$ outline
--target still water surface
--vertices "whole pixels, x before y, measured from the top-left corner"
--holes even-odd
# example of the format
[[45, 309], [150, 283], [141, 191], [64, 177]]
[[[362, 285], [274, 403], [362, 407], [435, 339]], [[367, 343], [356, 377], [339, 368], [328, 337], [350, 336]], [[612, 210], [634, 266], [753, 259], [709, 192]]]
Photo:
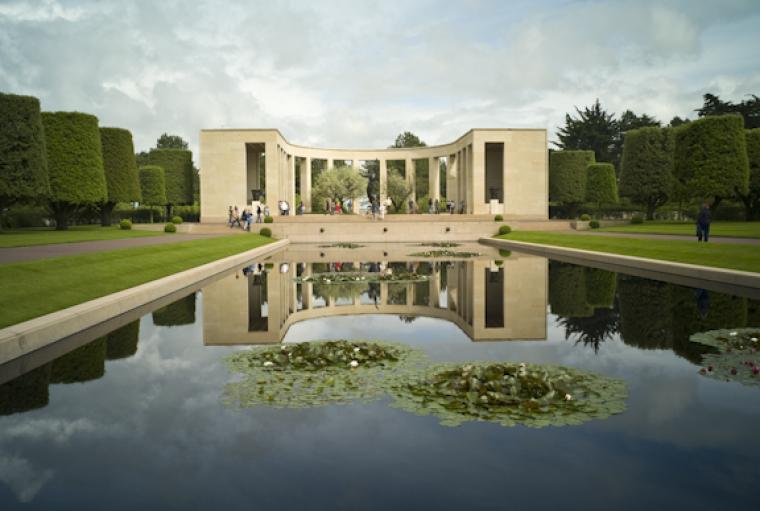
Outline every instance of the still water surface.
[[[465, 261], [350, 262], [350, 253], [288, 254], [229, 273], [203, 289], [0, 387], [0, 509], [197, 509], [223, 506], [227, 509], [502, 509], [514, 508], [563, 509], [752, 509], [760, 496], [760, 387], [706, 378], [698, 373], [703, 347], [687, 342], [690, 334], [708, 329], [760, 326], [759, 304], [751, 299], [570, 265], [523, 254], [496, 254]], [[441, 426], [435, 417], [420, 417], [388, 406], [390, 400], [302, 409], [237, 408], [222, 404], [224, 386], [235, 380], [222, 358], [249, 347], [240, 343], [300, 342], [320, 339], [375, 339], [405, 343], [422, 350], [434, 361], [500, 360], [561, 364], [625, 380], [630, 392], [625, 413], [581, 425], [535, 429], [474, 422], [454, 428]], [[297, 284], [295, 277], [327, 271], [384, 270], [432, 275], [427, 283], [335, 285]]]

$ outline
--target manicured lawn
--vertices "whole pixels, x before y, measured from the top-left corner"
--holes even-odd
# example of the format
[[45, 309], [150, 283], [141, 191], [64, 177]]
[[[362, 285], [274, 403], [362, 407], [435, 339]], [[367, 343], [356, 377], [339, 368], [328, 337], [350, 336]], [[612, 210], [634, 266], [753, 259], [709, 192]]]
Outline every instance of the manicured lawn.
[[68, 243], [152, 236], [163, 236], [164, 232], [159, 232], [136, 230], [122, 230], [117, 226], [108, 227], [94, 226], [73, 226], [65, 231], [57, 231], [51, 228], [35, 228], [0, 231], [0, 248]]
[[760, 249], [757, 245], [700, 243], [695, 241], [673, 240], [643, 239], [543, 232], [517, 231], [497, 238], [596, 251], [663, 260], [755, 272], [760, 272]]
[[71, 256], [4, 265], [0, 266], [0, 327], [4, 327], [150, 281], [269, 243], [271, 239], [254, 234], [241, 236], [229, 236]]
[[[644, 224], [620, 226], [600, 229], [600, 231], [609, 232], [632, 233], [663, 234], [671, 234], [695, 236], [696, 230], [695, 223], [691, 222], [686, 223], [680, 222], [645, 222]], [[760, 238], [760, 222], [740, 222], [716, 221], [711, 224], [710, 235], [715, 236], [737, 237]]]

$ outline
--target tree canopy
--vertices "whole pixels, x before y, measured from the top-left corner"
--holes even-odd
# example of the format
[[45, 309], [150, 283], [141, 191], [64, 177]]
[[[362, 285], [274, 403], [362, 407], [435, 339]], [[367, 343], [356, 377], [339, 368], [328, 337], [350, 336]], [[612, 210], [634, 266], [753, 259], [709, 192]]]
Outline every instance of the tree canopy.
[[653, 219], [656, 208], [665, 204], [672, 195], [673, 173], [674, 130], [668, 128], [646, 127], [627, 132], [624, 145], [621, 165], [620, 184], [620, 191], [622, 195], [630, 198], [633, 202], [645, 206], [648, 219]]
[[703, 106], [696, 111], [700, 117], [704, 117], [731, 114], [737, 114], [742, 116], [745, 128], [749, 129], [760, 128], [760, 98], [756, 95], [752, 94], [749, 99], [741, 101], [737, 104], [730, 101], [723, 101], [716, 95], [708, 93], [703, 96]]
[[745, 215], [747, 220], [756, 220], [760, 215], [760, 128], [751, 129], [746, 131], [746, 140], [749, 169], [749, 184], [747, 193], [738, 192], [739, 197], [745, 205]]
[[406, 205], [407, 200], [411, 197], [412, 191], [411, 187], [407, 181], [401, 175], [399, 171], [395, 169], [389, 169], [387, 174], [386, 193], [390, 199], [394, 208], [394, 211], [399, 212], [403, 211]]
[[155, 149], [177, 149], [188, 150], [188, 143], [181, 137], [177, 135], [170, 135], [164, 132], [157, 140]]
[[569, 215], [574, 216], [574, 209], [586, 200], [587, 169], [588, 165], [595, 162], [594, 152], [589, 150], [584, 151], [578, 150], [567, 150], [563, 151], [554, 151], [550, 153], [549, 164], [549, 200], [563, 204], [571, 210]]
[[157, 165], [163, 169], [166, 189], [166, 203], [169, 205], [184, 205], [193, 203], [193, 173], [192, 154], [189, 150], [175, 149], [152, 149], [148, 155], [148, 160], [151, 165]]
[[103, 161], [107, 187], [107, 203], [140, 201], [140, 185], [134, 153], [134, 148], [131, 134], [127, 129], [105, 127], [100, 129], [100, 133], [103, 157]]
[[48, 169], [45, 142], [39, 100], [34, 97], [0, 93], [0, 210], [16, 202], [29, 202], [45, 198], [49, 192]]
[[596, 203], [600, 208], [602, 204], [610, 204], [618, 202], [618, 192], [614, 166], [609, 163], [591, 163], [587, 168], [586, 201]]
[[416, 135], [413, 132], [405, 131], [397, 136], [394, 143], [389, 147], [394, 148], [400, 148], [423, 147], [428, 145], [423, 141]]
[[317, 207], [321, 208], [327, 199], [339, 200], [350, 199], [354, 200], [359, 197], [363, 196], [366, 192], [367, 186], [367, 178], [363, 177], [359, 172], [352, 167], [344, 166], [340, 166], [321, 172], [315, 179], [312, 195], [313, 202]]
[[139, 172], [142, 199], [142, 203], [151, 206], [162, 206], [166, 204], [166, 197], [164, 173], [161, 167], [153, 165], [140, 167]]
[[737, 115], [705, 117], [684, 125], [676, 130], [675, 161], [675, 177], [692, 198], [701, 199], [713, 198], [713, 208], [717, 207], [722, 198], [734, 196], [738, 192], [747, 193], [749, 168], [743, 119]]

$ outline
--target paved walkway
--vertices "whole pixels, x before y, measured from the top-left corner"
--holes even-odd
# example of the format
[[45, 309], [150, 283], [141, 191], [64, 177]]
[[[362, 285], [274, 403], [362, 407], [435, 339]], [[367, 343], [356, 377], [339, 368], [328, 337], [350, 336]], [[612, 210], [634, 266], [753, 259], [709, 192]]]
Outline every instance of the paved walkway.
[[177, 234], [170, 236], [129, 238], [121, 239], [83, 242], [4, 248], [0, 248], [0, 264], [38, 260], [55, 257], [113, 250], [135, 247], [158, 245], [214, 237], [230, 233], [222, 233], [218, 234]]
[[[682, 235], [658, 234], [636, 233], [604, 232], [598, 232], [587, 230], [576, 231], [576, 230], [566, 231], [571, 234], [578, 234], [608, 237], [624, 237], [642, 239], [671, 240], [681, 240], [697, 242], [696, 236]], [[732, 244], [760, 245], [760, 238], [747, 238], [731, 237], [711, 236], [709, 243]]]

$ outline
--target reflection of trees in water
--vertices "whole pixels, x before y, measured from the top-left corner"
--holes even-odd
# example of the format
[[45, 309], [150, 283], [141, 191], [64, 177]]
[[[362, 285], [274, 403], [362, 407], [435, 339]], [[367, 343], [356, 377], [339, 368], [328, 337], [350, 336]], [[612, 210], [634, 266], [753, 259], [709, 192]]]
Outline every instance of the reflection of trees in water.
[[585, 346], [591, 346], [597, 353], [601, 343], [610, 339], [618, 332], [620, 316], [617, 308], [596, 308], [591, 317], [559, 317], [557, 324], [565, 328], [565, 340], [574, 340], [576, 344], [582, 343]]
[[406, 284], [393, 284], [389, 283], [387, 286], [388, 292], [388, 301], [387, 299], [389, 305], [406, 305], [407, 301], [407, 291]]
[[365, 282], [344, 282], [340, 283], [332, 283], [328, 284], [322, 283], [313, 283], [313, 291], [314, 295], [325, 299], [328, 297], [335, 299], [347, 298], [352, 298], [361, 294], [368, 288], [368, 284]]
[[139, 335], [139, 319], [126, 325], [71, 351], [44, 365], [28, 372], [0, 386], [0, 415], [7, 415], [42, 408], [48, 404], [49, 395], [48, 384], [65, 384], [85, 382], [102, 378], [105, 373], [105, 360], [125, 358], [136, 353]]
[[399, 315], [399, 320], [403, 323], [410, 324], [414, 322], [417, 318], [417, 316], [409, 315]]
[[558, 316], [557, 324], [565, 328], [565, 339], [573, 339], [577, 343], [591, 346], [597, 353], [601, 343], [611, 338], [617, 333], [619, 325], [619, 314], [614, 302], [616, 287], [616, 278], [615, 273], [600, 269], [578, 266], [554, 261], [550, 261], [550, 279], [549, 300], [552, 312]]
[[49, 395], [48, 386], [50, 381], [51, 369], [51, 364], [47, 364], [31, 371], [7, 383], [0, 385], [0, 415], [8, 415], [28, 411], [45, 407], [48, 403], [49, 399]]
[[111, 360], [125, 358], [129, 357], [135, 354], [137, 350], [139, 335], [139, 328], [140, 322], [137, 320], [109, 333], [106, 337], [106, 359]]
[[[643, 349], [671, 349], [677, 354], [695, 363], [700, 363], [703, 354], [714, 352], [712, 348], [699, 344], [690, 342], [689, 337], [694, 333], [724, 328], [738, 328], [748, 324], [748, 301], [744, 298], [713, 292], [709, 292], [622, 274], [619, 278], [618, 293], [620, 305], [620, 331], [622, 339], [625, 343]], [[705, 293], [709, 293], [709, 300], [706, 305]]]
[[195, 292], [187, 296], [153, 312], [152, 315], [154, 325], [159, 326], [178, 326], [191, 324], [195, 324], [195, 305], [196, 307]]

